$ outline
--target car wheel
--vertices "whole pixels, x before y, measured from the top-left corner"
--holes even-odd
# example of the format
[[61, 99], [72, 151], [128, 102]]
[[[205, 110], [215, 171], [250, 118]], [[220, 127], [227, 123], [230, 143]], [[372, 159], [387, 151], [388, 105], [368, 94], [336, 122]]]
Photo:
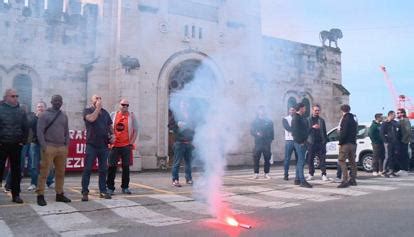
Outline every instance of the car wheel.
[[373, 168], [373, 154], [371, 153], [366, 153], [368, 154], [364, 154], [361, 159], [361, 165], [364, 170], [368, 172], [372, 172]]

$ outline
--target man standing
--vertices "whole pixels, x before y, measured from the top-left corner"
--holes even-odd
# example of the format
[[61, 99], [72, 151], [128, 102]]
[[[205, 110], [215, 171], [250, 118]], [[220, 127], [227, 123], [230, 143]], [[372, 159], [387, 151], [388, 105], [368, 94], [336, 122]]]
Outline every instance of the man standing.
[[109, 164], [107, 181], [107, 185], [109, 194], [113, 194], [115, 189], [115, 185], [114, 181], [116, 176], [118, 157], [122, 158], [122, 181], [121, 185], [122, 193], [127, 194], [131, 194], [129, 187], [130, 174], [129, 171], [129, 164], [134, 146], [138, 133], [138, 128], [136, 119], [134, 113], [128, 111], [129, 103], [126, 99], [121, 99], [119, 107], [119, 111], [111, 113], [111, 117], [113, 124], [115, 140], [113, 144], [112, 148], [109, 154]]
[[11, 183], [12, 201], [16, 203], [23, 203], [23, 201], [20, 197], [20, 183], [21, 179], [20, 168], [21, 165], [20, 158], [22, 147], [27, 141], [28, 133], [28, 127], [26, 114], [24, 110], [19, 107], [17, 91], [13, 89], [6, 89], [4, 96], [4, 100], [0, 105], [0, 165], [1, 163], [0, 172], [0, 177], [3, 178], [4, 165], [8, 157], [11, 168]]
[[82, 201], [88, 201], [89, 188], [88, 188], [93, 164], [98, 157], [99, 184], [100, 198], [111, 199], [111, 197], [106, 188], [107, 166], [107, 162], [109, 151], [108, 145], [114, 141], [112, 122], [110, 115], [106, 110], [102, 108], [102, 98], [96, 94], [91, 97], [92, 106], [85, 109], [83, 113], [87, 135], [86, 142], [86, 154], [84, 164], [85, 164], [82, 176]]
[[297, 155], [295, 150], [294, 149], [294, 143], [292, 133], [291, 123], [292, 121], [292, 117], [296, 112], [296, 110], [292, 107], [293, 108], [289, 108], [289, 115], [283, 118], [282, 123], [285, 131], [285, 148], [284, 169], [284, 180], [289, 180], [288, 176], [289, 174], [289, 170], [290, 160], [293, 152], [295, 151], [296, 162], [297, 160]]
[[311, 127], [309, 136], [308, 137], [308, 156], [307, 158], [309, 170], [309, 174], [307, 178], [308, 181], [313, 179], [314, 174], [315, 170], [314, 165], [314, 160], [315, 156], [318, 156], [320, 162], [321, 176], [322, 181], [328, 181], [326, 173], [325, 158], [326, 160], [326, 144], [328, 139], [327, 136], [326, 127], [324, 119], [320, 117], [320, 113], [321, 109], [319, 105], [313, 105], [312, 110], [312, 116], [308, 120]]
[[260, 106], [258, 110], [256, 118], [253, 122], [251, 126], [251, 134], [255, 140], [255, 146], [253, 151], [254, 167], [254, 179], [258, 179], [259, 175], [259, 163], [262, 153], [264, 158], [264, 179], [271, 179], [269, 174], [270, 168], [271, 148], [271, 144], [274, 138], [274, 127], [272, 121], [266, 117], [264, 106]]
[[[356, 154], [356, 147], [357, 123], [354, 114], [350, 113], [351, 109], [349, 105], [345, 104], [340, 107], [343, 115], [340, 121], [339, 130], [339, 156], [338, 160], [342, 173], [342, 182], [336, 187], [341, 188], [345, 188], [349, 186], [349, 185], [356, 186], [357, 168], [355, 160]], [[348, 160], [351, 168], [350, 174], [350, 178], [348, 181], [348, 176], [346, 160]]]
[[380, 132], [382, 139], [384, 143], [385, 153], [385, 157], [383, 165], [383, 174], [386, 178], [391, 176], [394, 177], [399, 176], [394, 173], [395, 170], [396, 154], [399, 141], [398, 137], [400, 131], [398, 122], [395, 121], [395, 112], [391, 110], [388, 113], [386, 121], [382, 123]]
[[194, 129], [194, 122], [191, 120], [189, 112], [188, 103], [184, 100], [180, 102], [180, 112], [175, 117], [177, 118], [177, 122], [173, 124], [170, 124], [170, 126], [173, 131], [175, 135], [176, 140], [174, 144], [174, 157], [172, 171], [172, 185], [175, 187], [181, 187], [181, 184], [179, 182], [179, 169], [181, 160], [184, 159], [185, 165], [185, 173], [186, 183], [191, 185], [193, 184], [192, 177], [191, 162], [192, 156], [192, 152], [194, 148], [192, 142], [195, 134]]
[[[39, 165], [41, 158], [40, 145], [37, 136], [37, 127], [38, 119], [41, 113], [43, 113], [46, 109], [46, 103], [43, 101], [39, 101], [36, 106], [36, 113], [29, 121], [29, 128], [32, 133], [32, 137], [29, 151], [31, 163], [31, 184], [28, 188], [28, 191], [36, 190], [37, 182], [38, 184], [39, 169]], [[54, 183], [54, 173], [52, 168], [49, 173], [46, 183], [48, 187]]]
[[62, 95], [53, 95], [51, 100], [52, 108], [47, 109], [46, 111], [40, 114], [37, 125], [37, 138], [42, 150], [42, 156], [40, 172], [38, 183], [37, 195], [37, 204], [40, 206], [45, 206], [47, 204], [44, 198], [44, 191], [47, 177], [50, 170], [51, 164], [54, 164], [56, 180], [55, 188], [56, 194], [56, 202], [71, 202], [71, 200], [64, 195], [63, 189], [66, 163], [66, 160], [68, 152], [69, 139], [68, 116], [60, 109], [63, 103]]
[[409, 161], [408, 146], [411, 141], [411, 124], [406, 114], [406, 110], [402, 108], [400, 108], [397, 112], [397, 117], [399, 120], [400, 133], [399, 140], [398, 149], [399, 157], [398, 161], [400, 171], [397, 172], [398, 175], [405, 175], [409, 174], [407, 173], [409, 169]]
[[381, 124], [383, 119], [383, 115], [382, 113], [378, 113], [376, 114], [375, 115], [375, 120], [373, 120], [368, 132], [368, 134], [371, 140], [373, 149], [373, 170], [372, 174], [373, 176], [377, 176], [381, 174], [383, 170], [383, 164], [385, 152], [384, 144], [382, 139], [380, 133]]
[[294, 147], [298, 155], [298, 159], [296, 167], [296, 175], [294, 183], [295, 185], [299, 185], [306, 188], [312, 188], [312, 185], [308, 183], [305, 179], [304, 174], [305, 156], [306, 150], [306, 142], [308, 138], [309, 132], [309, 125], [307, 120], [304, 116], [306, 109], [305, 105], [303, 103], [299, 103], [295, 106], [296, 112], [292, 119], [292, 133], [294, 141]]

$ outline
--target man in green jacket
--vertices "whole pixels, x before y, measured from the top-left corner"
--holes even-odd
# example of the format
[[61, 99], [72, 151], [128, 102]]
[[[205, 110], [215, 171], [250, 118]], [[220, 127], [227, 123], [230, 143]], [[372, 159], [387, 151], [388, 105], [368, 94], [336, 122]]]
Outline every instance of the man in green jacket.
[[385, 150], [383, 141], [380, 135], [380, 131], [381, 125], [383, 119], [383, 115], [382, 113], [378, 113], [376, 114], [375, 115], [375, 120], [373, 120], [368, 132], [368, 134], [371, 140], [373, 149], [373, 164], [372, 162], [373, 170], [372, 175], [375, 176], [382, 174], [383, 170], [383, 163], [385, 156]]

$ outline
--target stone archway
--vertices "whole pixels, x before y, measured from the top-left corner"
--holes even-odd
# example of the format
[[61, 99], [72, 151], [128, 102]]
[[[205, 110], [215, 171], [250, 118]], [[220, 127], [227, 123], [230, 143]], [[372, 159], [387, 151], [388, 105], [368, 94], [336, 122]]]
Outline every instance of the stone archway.
[[207, 55], [201, 52], [192, 50], [185, 50], [177, 53], [171, 56], [164, 64], [160, 72], [158, 80], [157, 95], [157, 158], [158, 156], [157, 166], [161, 167], [167, 164], [168, 160], [169, 131], [167, 126], [169, 121], [169, 96], [171, 91], [182, 89], [185, 84], [192, 80], [197, 69], [201, 65], [208, 68], [214, 75], [216, 79], [220, 79], [222, 74], [218, 67], [212, 59]]

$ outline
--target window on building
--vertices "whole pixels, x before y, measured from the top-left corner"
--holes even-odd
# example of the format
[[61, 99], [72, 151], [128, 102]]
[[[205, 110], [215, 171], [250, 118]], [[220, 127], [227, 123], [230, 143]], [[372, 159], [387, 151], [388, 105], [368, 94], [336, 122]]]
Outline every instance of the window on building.
[[309, 99], [308, 98], [304, 98], [302, 101], [302, 104], [303, 102], [306, 108], [305, 117], [309, 117], [310, 115], [311, 110], [310, 103]]
[[202, 39], [202, 28], [200, 26], [199, 31], [199, 39]]
[[31, 110], [32, 104], [32, 81], [30, 77], [28, 75], [24, 74], [19, 74], [14, 78], [13, 83], [13, 88], [15, 88], [19, 96], [19, 103], [21, 104], [25, 104], [28, 106], [29, 110]]
[[195, 33], [196, 29], [194, 25], [192, 27], [192, 38], [195, 38], [196, 32]]
[[187, 25], [185, 25], [184, 30], [184, 34], [187, 38], [189, 35], [189, 26]]
[[287, 115], [288, 113], [290, 108], [295, 107], [295, 106], [297, 103], [296, 99], [294, 97], [290, 97], [288, 100], [287, 105]]

